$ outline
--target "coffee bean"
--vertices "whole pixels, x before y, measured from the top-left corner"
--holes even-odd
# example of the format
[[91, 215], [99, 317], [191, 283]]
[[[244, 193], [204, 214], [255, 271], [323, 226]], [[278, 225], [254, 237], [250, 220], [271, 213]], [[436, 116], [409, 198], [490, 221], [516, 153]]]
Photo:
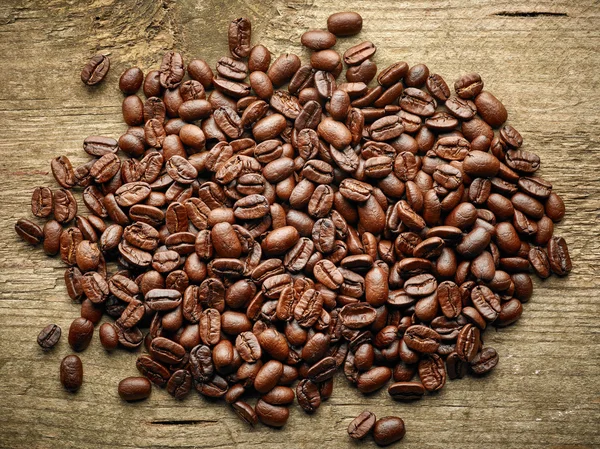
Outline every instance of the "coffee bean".
[[129, 377], [120, 381], [118, 387], [118, 392], [120, 397], [127, 402], [138, 401], [146, 399], [150, 396], [151, 390], [151, 382], [145, 377]]
[[337, 40], [335, 35], [330, 32], [323, 30], [310, 30], [301, 35], [301, 44], [314, 51], [325, 50], [330, 48], [335, 45]]
[[[204, 60], [194, 59], [186, 67], [180, 53], [167, 52], [158, 70], [127, 69], [119, 78], [123, 118], [129, 129], [117, 139], [89, 135], [82, 147], [93, 159], [74, 168], [66, 155], [51, 160], [52, 174], [62, 189], [36, 188], [30, 201], [33, 215], [49, 219], [42, 227], [23, 218], [14, 225], [17, 234], [32, 245], [42, 242], [47, 255], [59, 254], [68, 267], [63, 278], [70, 299], [81, 302], [81, 317], [70, 326], [69, 343], [77, 351], [85, 349], [104, 312], [116, 321], [102, 324], [98, 333], [104, 349], [136, 349], [144, 343], [148, 355], [139, 356], [135, 365], [145, 378], [126, 379], [118, 390], [125, 399], [145, 399], [155, 383], [180, 400], [194, 388], [203, 396], [226, 399], [243, 422], [281, 427], [286, 423], [293, 398], [310, 414], [332, 395], [334, 373], [342, 365], [347, 379], [366, 395], [384, 387], [393, 376], [388, 392], [393, 399], [413, 400], [444, 387], [446, 379], [488, 372], [499, 360], [492, 348], [482, 348], [483, 333], [489, 322], [499, 328], [518, 321], [534, 290], [530, 271], [542, 278], [566, 274], [573, 268], [565, 240], [554, 235], [554, 222], [562, 219], [566, 208], [551, 183], [535, 175], [541, 158], [522, 147], [523, 137], [507, 120], [506, 107], [486, 90], [479, 74], [465, 74], [454, 84], [454, 95], [441, 75], [431, 74], [427, 65], [396, 62], [380, 72], [375, 87], [367, 87], [377, 74], [376, 45], [365, 40], [345, 50], [346, 80], [337, 80], [343, 70], [342, 55], [333, 48], [338, 36], [354, 35], [362, 29], [362, 17], [346, 11], [328, 17], [328, 31], [312, 30], [302, 34], [301, 43], [314, 52], [305, 64], [294, 54], [278, 55], [271, 65], [271, 52], [261, 44], [252, 47], [250, 20], [238, 17], [228, 25], [229, 54], [217, 59], [216, 74]], [[373, 427], [376, 444], [387, 444], [405, 435], [400, 418], [377, 419], [366, 411], [348, 428], [352, 438], [363, 438]], [[103, 79], [109, 62], [99, 56], [86, 66], [88, 85]], [[38, 341], [43, 348], [52, 348], [60, 334], [52, 324], [41, 332]], [[83, 189], [83, 201], [90, 215], [77, 215], [76, 186]], [[262, 394], [254, 409], [242, 399], [254, 390]], [[136, 94], [142, 86], [146, 101]]]
[[118, 345], [118, 336], [116, 331], [112, 324], [108, 323], [105, 323], [100, 326], [99, 331], [100, 342], [105, 349], [110, 351], [115, 349]]
[[134, 94], [139, 90], [142, 85], [144, 79], [143, 72], [137, 67], [133, 67], [124, 71], [119, 80], [119, 89], [125, 94], [129, 95]]
[[74, 351], [80, 352], [86, 349], [89, 345], [93, 336], [94, 326], [90, 321], [84, 318], [77, 318], [70, 324], [68, 339], [69, 344]]
[[547, 248], [549, 262], [553, 273], [562, 276], [571, 271], [572, 265], [567, 245], [564, 238], [556, 236], [550, 239]]
[[109, 57], [99, 54], [92, 57], [84, 67], [81, 73], [81, 79], [83, 83], [89, 86], [95, 85], [101, 82], [105, 77], [110, 67], [110, 62]]
[[425, 389], [421, 383], [417, 382], [397, 382], [390, 385], [388, 392], [391, 397], [396, 400], [409, 401], [421, 399], [425, 393]]
[[33, 245], [37, 245], [43, 240], [44, 234], [41, 228], [36, 224], [28, 220], [24, 219], [19, 219], [15, 224], [15, 232], [25, 241]]
[[230, 51], [234, 57], [243, 58], [250, 56], [251, 44], [251, 22], [246, 18], [240, 18], [231, 22], [229, 26], [228, 37]]
[[61, 383], [66, 390], [72, 392], [78, 391], [82, 384], [83, 380], [83, 367], [80, 358], [76, 355], [67, 355], [62, 361], [60, 367], [60, 379]]
[[379, 418], [373, 428], [373, 436], [376, 443], [381, 446], [389, 445], [402, 439], [406, 432], [404, 423], [402, 419], [398, 417], [389, 417]]
[[283, 427], [286, 423], [289, 417], [289, 410], [287, 407], [272, 405], [261, 399], [256, 402], [255, 411], [260, 421], [264, 424], [273, 427]]
[[352, 420], [348, 427], [348, 433], [351, 438], [355, 439], [360, 440], [367, 436], [372, 430], [375, 425], [376, 421], [376, 417], [373, 413], [368, 411], [365, 411]]
[[438, 391], [445, 385], [446, 379], [446, 373], [444, 363], [440, 357], [436, 354], [430, 354], [425, 356], [419, 360], [418, 369], [419, 376], [423, 385], [427, 391]]
[[47, 350], [51, 349], [56, 345], [60, 339], [61, 335], [61, 329], [58, 325], [54, 324], [50, 324], [41, 330], [37, 338], [38, 345], [43, 349]]
[[487, 373], [493, 369], [497, 364], [499, 359], [496, 350], [492, 348], [486, 348], [479, 352], [476, 356], [471, 362], [470, 367], [473, 372], [478, 375], [482, 375]]
[[352, 12], [339, 12], [329, 16], [327, 20], [327, 27], [329, 31], [336, 36], [340, 37], [345, 36], [351, 36], [359, 33], [362, 28], [362, 18], [358, 13]]
[[471, 99], [477, 96], [482, 91], [483, 87], [483, 82], [479, 74], [474, 73], [470, 73], [462, 76], [459, 80], [455, 82], [454, 87], [457, 95], [461, 98], [467, 99]]

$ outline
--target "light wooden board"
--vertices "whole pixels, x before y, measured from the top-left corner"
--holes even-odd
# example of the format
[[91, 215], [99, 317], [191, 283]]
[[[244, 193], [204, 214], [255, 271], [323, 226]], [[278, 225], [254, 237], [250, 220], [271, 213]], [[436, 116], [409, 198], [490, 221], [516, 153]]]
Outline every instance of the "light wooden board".
[[[477, 449], [482, 447], [578, 449], [600, 447], [600, 336], [599, 332], [600, 182], [600, 4], [595, 0], [529, 2], [458, 0], [429, 1], [351, 0], [264, 1], [206, 0], [96, 0], [89, 2], [62, 0], [3, 0], [0, 9], [0, 386], [0, 448], [214, 448], [219, 447], [308, 448], [374, 447], [373, 442], [355, 444], [345, 435], [350, 420], [366, 408], [381, 416], [402, 415], [408, 430], [401, 447]], [[526, 147], [535, 151], [543, 158], [542, 173], [565, 199], [568, 214], [557, 230], [569, 243], [574, 269], [569, 278], [539, 282], [520, 322], [509, 328], [485, 333], [485, 343], [498, 349], [501, 359], [496, 371], [484, 378], [450, 382], [442, 392], [414, 404], [393, 403], [384, 391], [367, 397], [348, 386], [342, 375], [337, 377], [333, 397], [311, 417], [294, 407], [285, 429], [247, 428], [223, 403], [213, 404], [195, 395], [179, 403], [157, 388], [149, 401], [133, 405], [120, 402], [115, 387], [121, 378], [136, 374], [135, 355], [126, 352], [104, 353], [96, 338], [83, 356], [85, 384], [76, 396], [64, 392], [58, 380], [59, 360], [70, 352], [65, 337], [51, 354], [43, 354], [35, 342], [39, 329], [54, 321], [66, 331], [80, 309], [68, 299], [62, 279], [63, 265], [18, 240], [12, 228], [17, 218], [29, 215], [30, 193], [36, 185], [56, 186], [49, 171], [49, 159], [65, 153], [77, 164], [86, 160], [81, 141], [91, 133], [117, 137], [126, 129], [120, 118], [120, 94], [115, 86], [119, 73], [128, 66], [138, 65], [146, 71], [157, 66], [164, 51], [177, 48], [187, 57], [204, 57], [212, 66], [226, 51], [227, 22], [244, 14], [253, 20], [253, 41], [264, 43], [275, 55], [292, 50], [306, 60], [309, 54], [298, 45], [303, 30], [324, 27], [327, 16], [341, 8], [359, 11], [365, 20], [361, 35], [340, 41], [336, 48], [341, 51], [360, 40], [372, 40], [379, 48], [374, 60], [381, 68], [394, 61], [423, 62], [450, 81], [466, 71], [479, 71], [489, 89], [508, 106], [509, 120], [523, 135]], [[107, 82], [96, 89], [86, 88], [78, 79], [82, 63], [98, 50], [111, 55], [112, 66]]]

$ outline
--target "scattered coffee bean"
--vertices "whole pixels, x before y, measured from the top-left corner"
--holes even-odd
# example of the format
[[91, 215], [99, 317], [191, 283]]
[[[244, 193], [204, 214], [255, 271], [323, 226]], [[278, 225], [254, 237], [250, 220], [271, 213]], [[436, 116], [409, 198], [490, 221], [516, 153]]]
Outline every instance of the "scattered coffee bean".
[[81, 387], [83, 380], [83, 367], [80, 358], [76, 355], [67, 355], [62, 361], [60, 367], [60, 381], [65, 389], [71, 392], [76, 392]]
[[[227, 34], [229, 53], [216, 62], [216, 73], [205, 60], [194, 59], [186, 66], [180, 52], [165, 53], [159, 68], [144, 74], [136, 67], [125, 70], [119, 80], [123, 118], [129, 129], [118, 138], [91, 135], [82, 145], [91, 160], [75, 168], [65, 155], [51, 160], [51, 171], [60, 188], [36, 187], [31, 198], [32, 215], [47, 220], [43, 227], [26, 219], [18, 219], [14, 230], [26, 243], [42, 244], [47, 255], [59, 254], [67, 269], [64, 277], [69, 298], [81, 302], [81, 317], [72, 322], [67, 340], [75, 352], [86, 349], [104, 313], [114, 320], [100, 325], [99, 338], [105, 350], [146, 348], [135, 364], [143, 376], [121, 380], [117, 392], [127, 402], [148, 398], [152, 382], [180, 400], [193, 390], [209, 398], [223, 398], [244, 423], [284, 427], [294, 398], [305, 412], [313, 413], [332, 395], [334, 372], [341, 367], [347, 380], [365, 395], [386, 387], [392, 400], [413, 401], [444, 387], [447, 380], [488, 373], [499, 361], [498, 353], [482, 343], [487, 326], [506, 327], [519, 319], [533, 292], [532, 272], [542, 278], [566, 275], [573, 267], [565, 239], [554, 235], [554, 224], [565, 216], [565, 206], [552, 184], [539, 176], [540, 157], [527, 149], [519, 132], [509, 123], [507, 109], [476, 73], [461, 75], [452, 92], [443, 77], [423, 65], [399, 61], [380, 71], [374, 88], [368, 85], [377, 76], [376, 44], [366, 41], [334, 51], [338, 37], [355, 35], [362, 30], [362, 16], [352, 11], [330, 15], [326, 30], [307, 30], [300, 42], [313, 53], [305, 64], [292, 53], [273, 58], [267, 47], [252, 44], [250, 20], [241, 17], [230, 22]], [[358, 440], [372, 432], [376, 444], [388, 445], [404, 437], [404, 422], [398, 417], [377, 418], [366, 410], [349, 424], [348, 434]], [[61, 364], [61, 381], [67, 390], [76, 391], [82, 383], [82, 364], [77, 356], [67, 356]], [[82, 81], [90, 86], [101, 82], [110, 68], [108, 58], [98, 54], [83, 68]], [[49, 324], [37, 338], [41, 348], [51, 349], [61, 337], [58, 326]], [[87, 215], [78, 212], [76, 194], [81, 189]], [[253, 408], [245, 399], [255, 393], [261, 395]], [[346, 80], [338, 80], [346, 63]], [[136, 95], [141, 86], [146, 99]]]
[[61, 335], [61, 329], [58, 325], [54, 324], [49, 324], [40, 332], [37, 338], [37, 341], [40, 347], [45, 350], [48, 350], [52, 348], [57, 344], [60, 339]]
[[105, 77], [110, 67], [110, 62], [109, 58], [103, 55], [99, 54], [92, 57], [84, 67], [81, 73], [81, 79], [83, 83], [89, 86], [95, 85], [101, 82]]
[[348, 433], [351, 438], [360, 440], [367, 436], [373, 428], [376, 422], [376, 416], [372, 413], [368, 411], [365, 411], [359, 415], [349, 424], [348, 429]]
[[119, 396], [124, 400], [129, 402], [142, 400], [148, 398], [150, 395], [152, 387], [151, 382], [145, 377], [129, 377], [120, 381], [118, 388]]
[[386, 446], [401, 440], [404, 436], [406, 432], [404, 422], [400, 417], [388, 417], [380, 418], [375, 424], [373, 430], [373, 436], [375, 443], [381, 446]]

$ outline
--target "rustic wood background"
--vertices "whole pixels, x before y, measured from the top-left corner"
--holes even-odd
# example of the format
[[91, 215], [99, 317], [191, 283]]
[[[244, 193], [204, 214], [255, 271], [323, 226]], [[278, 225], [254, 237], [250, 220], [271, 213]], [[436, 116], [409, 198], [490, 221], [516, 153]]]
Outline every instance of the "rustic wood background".
[[[0, 10], [0, 263], [0, 448], [176, 448], [256, 447], [325, 448], [358, 447], [345, 433], [350, 420], [366, 408], [380, 416], [399, 415], [406, 421], [407, 433], [402, 445], [407, 448], [477, 448], [485, 447], [578, 449], [600, 447], [600, 335], [599, 331], [600, 209], [600, 3], [595, 0], [558, 1], [412, 0], [347, 0], [245, 1], [191, 0], [2, 0]], [[158, 66], [163, 51], [177, 48], [188, 58], [203, 57], [212, 65], [226, 52], [227, 22], [243, 15], [253, 21], [253, 41], [265, 44], [274, 54], [290, 51], [309, 58], [298, 42], [302, 31], [325, 26], [327, 16], [340, 8], [359, 11], [365, 20], [361, 35], [338, 41], [338, 51], [367, 38], [380, 47], [375, 59], [380, 68], [398, 60], [425, 64], [451, 81], [466, 71], [479, 71], [487, 88], [506, 104], [510, 121], [524, 136], [525, 147], [541, 154], [542, 173], [565, 199], [568, 214], [557, 230], [569, 243], [574, 269], [568, 278], [539, 282], [520, 322], [509, 328], [485, 333], [486, 344], [497, 348], [502, 360], [489, 377], [450, 382], [443, 391], [414, 404], [393, 403], [384, 390], [367, 398], [348, 386], [342, 375], [337, 376], [333, 397], [310, 417], [295, 406], [284, 430], [245, 426], [223, 403], [212, 404], [194, 394], [181, 403], [156, 388], [150, 400], [132, 405], [121, 402], [115, 389], [120, 378], [137, 374], [134, 355], [121, 351], [107, 355], [96, 338], [83, 357], [85, 384], [76, 396], [65, 392], [58, 381], [59, 360], [70, 352], [65, 336], [51, 354], [43, 354], [35, 342], [39, 329], [54, 321], [65, 330], [80, 311], [67, 297], [62, 279], [63, 267], [59, 259], [51, 259], [17, 239], [12, 226], [18, 217], [29, 217], [30, 193], [37, 184], [57, 187], [49, 171], [49, 159], [65, 153], [77, 164], [86, 160], [81, 141], [91, 133], [117, 137], [126, 129], [121, 120], [117, 77], [126, 67], [138, 65], [145, 71]], [[98, 88], [87, 88], [79, 81], [79, 72], [87, 58], [100, 51], [111, 56], [109, 78]]]

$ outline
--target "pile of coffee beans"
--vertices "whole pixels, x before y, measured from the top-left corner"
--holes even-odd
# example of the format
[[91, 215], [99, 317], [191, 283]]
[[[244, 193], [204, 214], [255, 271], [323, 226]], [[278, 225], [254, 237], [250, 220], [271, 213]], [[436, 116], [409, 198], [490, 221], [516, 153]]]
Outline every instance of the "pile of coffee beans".
[[[275, 57], [263, 45], [252, 45], [249, 19], [234, 19], [228, 30], [230, 55], [217, 60], [215, 72], [205, 60], [193, 59], [186, 66], [182, 54], [168, 52], [157, 70], [127, 69], [120, 78], [123, 117], [129, 128], [119, 139], [91, 135], [82, 144], [90, 162], [74, 168], [65, 155], [51, 161], [52, 173], [61, 188], [37, 187], [32, 194], [32, 214], [47, 221], [42, 227], [26, 218], [18, 220], [15, 231], [30, 244], [41, 244], [48, 255], [59, 255], [68, 267], [64, 277], [69, 297], [81, 305], [81, 315], [69, 328], [68, 341], [75, 352], [86, 349], [103, 314], [115, 320], [99, 327], [100, 343], [108, 350], [146, 348], [135, 364], [145, 378], [124, 379], [117, 390], [125, 401], [148, 398], [151, 381], [180, 400], [194, 390], [205, 396], [225, 399], [244, 422], [280, 427], [286, 423], [293, 400], [311, 414], [332, 394], [334, 374], [341, 367], [346, 378], [364, 394], [386, 387], [393, 400], [412, 401], [443, 388], [447, 380], [488, 373], [498, 362], [498, 353], [483, 342], [485, 328], [506, 326], [518, 320], [532, 293], [532, 272], [542, 278], [567, 274], [572, 268], [565, 239], [553, 235], [554, 223], [564, 218], [565, 206], [549, 182], [536, 175], [541, 158], [522, 147], [522, 135], [508, 123], [506, 107], [485, 88], [482, 78], [473, 72], [458, 78], [452, 91], [442, 76], [422, 64], [395, 63], [378, 72], [374, 43], [365, 41], [341, 53], [333, 49], [339, 37], [355, 35], [362, 29], [362, 18], [354, 12], [332, 14], [325, 29], [304, 32], [300, 42], [313, 52], [305, 65], [294, 53]], [[373, 428], [376, 443], [387, 444], [405, 435], [400, 418], [382, 418], [367, 413], [351, 424], [350, 435], [359, 439]], [[70, 355], [61, 364], [61, 381], [69, 391], [81, 386], [83, 371], [79, 357]], [[82, 71], [82, 82], [93, 86], [107, 76], [109, 59], [99, 54]], [[39, 335], [39, 345], [48, 350], [60, 339], [60, 327], [50, 324]], [[85, 214], [78, 210], [74, 191], [82, 191]], [[346, 66], [346, 82], [338, 79]]]

